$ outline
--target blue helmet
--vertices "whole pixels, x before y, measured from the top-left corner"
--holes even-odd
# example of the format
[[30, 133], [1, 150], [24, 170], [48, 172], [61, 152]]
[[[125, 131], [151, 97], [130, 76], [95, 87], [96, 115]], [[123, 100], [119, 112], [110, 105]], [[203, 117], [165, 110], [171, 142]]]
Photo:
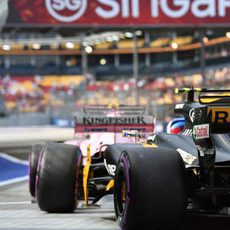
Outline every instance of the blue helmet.
[[182, 117], [178, 118], [175, 118], [170, 121], [167, 126], [167, 133], [173, 134], [177, 134], [181, 133], [184, 129], [185, 125], [185, 119]]

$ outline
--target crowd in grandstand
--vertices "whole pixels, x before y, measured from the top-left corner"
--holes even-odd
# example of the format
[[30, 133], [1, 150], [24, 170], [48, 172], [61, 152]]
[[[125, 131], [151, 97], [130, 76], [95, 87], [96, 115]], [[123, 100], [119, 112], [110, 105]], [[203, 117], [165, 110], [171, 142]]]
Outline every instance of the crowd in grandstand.
[[[201, 75], [197, 73], [184, 75], [179, 74], [172, 76], [167, 76], [151, 79], [146, 76], [138, 81], [136, 88], [135, 79], [129, 79], [114, 81], [97, 81], [92, 78], [89, 81], [85, 82], [83, 76], [34, 76], [20, 77], [7, 75], [0, 78], [0, 91], [4, 99], [8, 111], [13, 112], [45, 112], [48, 107], [62, 108], [68, 102], [73, 102], [74, 106], [73, 110], [86, 104], [107, 104], [111, 103], [130, 104], [136, 104], [137, 102], [143, 105], [146, 105], [151, 108], [155, 106], [166, 105], [171, 105], [182, 100], [181, 96], [175, 95], [173, 90], [177, 87], [203, 87], [203, 80]], [[206, 70], [206, 82], [205, 84], [207, 88], [230, 88], [230, 67], [225, 67], [223, 68]]]

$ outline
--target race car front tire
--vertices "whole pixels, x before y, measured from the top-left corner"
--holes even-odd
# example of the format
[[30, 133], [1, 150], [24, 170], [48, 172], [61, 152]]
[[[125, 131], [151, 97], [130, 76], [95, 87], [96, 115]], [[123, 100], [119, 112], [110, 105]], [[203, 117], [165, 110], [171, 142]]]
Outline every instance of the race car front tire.
[[39, 158], [43, 148], [44, 148], [44, 145], [42, 144], [36, 144], [32, 146], [31, 153], [29, 155], [29, 164], [28, 168], [29, 180], [29, 190], [32, 197], [35, 197], [35, 185], [36, 181], [37, 167]]
[[187, 206], [185, 179], [185, 169], [183, 161], [178, 153], [166, 148], [151, 148], [137, 147], [136, 149], [128, 150], [122, 153], [118, 163], [115, 176], [114, 199], [115, 212], [117, 220], [122, 230], [129, 230], [144, 229], [176, 229], [182, 218]]
[[38, 205], [40, 209], [47, 212], [56, 213], [64, 213], [73, 212], [76, 206], [78, 200], [80, 189], [79, 181], [81, 169], [82, 159], [82, 155], [80, 149], [76, 146], [57, 143], [50, 143], [46, 145], [46, 146], [41, 156], [40, 156], [37, 175], [36, 182], [36, 196]]

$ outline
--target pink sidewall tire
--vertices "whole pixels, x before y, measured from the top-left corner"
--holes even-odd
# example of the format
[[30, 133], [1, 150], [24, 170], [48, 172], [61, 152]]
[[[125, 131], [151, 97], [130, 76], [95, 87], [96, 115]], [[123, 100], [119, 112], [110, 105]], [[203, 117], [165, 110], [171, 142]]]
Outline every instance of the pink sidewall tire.
[[35, 185], [36, 181], [37, 169], [39, 158], [45, 145], [41, 144], [37, 144], [32, 146], [31, 152], [29, 156], [29, 164], [28, 168], [29, 180], [29, 191], [32, 197], [34, 197], [36, 196]]
[[114, 197], [115, 214], [119, 225], [122, 230], [137, 230], [141, 228], [144, 229], [159, 229], [163, 230], [174, 229], [178, 229], [183, 218], [187, 204], [187, 200], [185, 176], [185, 167], [182, 159], [177, 152], [166, 148], [152, 148], [136, 147], [122, 152], [121, 156], [118, 163], [115, 176]]

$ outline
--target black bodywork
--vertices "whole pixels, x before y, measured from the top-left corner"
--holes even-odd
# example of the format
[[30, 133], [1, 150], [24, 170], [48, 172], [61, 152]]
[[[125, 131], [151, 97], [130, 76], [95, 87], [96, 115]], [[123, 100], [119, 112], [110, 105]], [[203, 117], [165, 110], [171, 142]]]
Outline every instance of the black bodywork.
[[[175, 108], [175, 113], [184, 116], [186, 123], [184, 131], [180, 134], [172, 134], [162, 133], [154, 134], [152, 140], [158, 147], [167, 147], [176, 150], [180, 149], [193, 156], [196, 158], [191, 165], [185, 164], [186, 168], [188, 203], [188, 210], [193, 211], [202, 211], [220, 214], [230, 214], [227, 207], [230, 207], [230, 139], [228, 134], [230, 133], [229, 113], [230, 101], [229, 90], [198, 90], [199, 94], [199, 100], [194, 102], [194, 98], [196, 91], [195, 89], [183, 90], [183, 89], [178, 92], [188, 94], [187, 100], [184, 104], [176, 105]], [[196, 139], [196, 134], [194, 130], [198, 127], [203, 127], [202, 125], [209, 127], [207, 135]]]
[[90, 166], [90, 171], [87, 186], [89, 198], [92, 200], [92, 204], [96, 203], [98, 201], [104, 196], [108, 194], [113, 194], [113, 186], [111, 189], [107, 190], [107, 186], [110, 181], [115, 179], [114, 178], [116, 169], [116, 165], [119, 160], [121, 153], [128, 148], [131, 149], [141, 145], [142, 144], [115, 144], [111, 145], [106, 145], [102, 147], [102, 151], [95, 154], [92, 158]]
[[[144, 143], [102, 145], [98, 152], [91, 157], [90, 146], [87, 146], [87, 154], [86, 165], [83, 164], [81, 151], [78, 147], [56, 143], [48, 144], [38, 151], [39, 157], [35, 170], [36, 180], [42, 181], [32, 185], [36, 186], [36, 194], [39, 206], [43, 211], [54, 212], [60, 212], [73, 211], [78, 200], [84, 198], [86, 205], [95, 203], [103, 196], [110, 193], [114, 193], [114, 203], [116, 216], [120, 226], [124, 230], [133, 230], [132, 226], [139, 226], [138, 223], [147, 223], [147, 229], [153, 229], [153, 226], [167, 222], [170, 216], [171, 222], [182, 217], [186, 208], [191, 212], [200, 212], [230, 215], [230, 140], [229, 136], [230, 130], [230, 90], [214, 90], [182, 89], [178, 92], [187, 94], [187, 100], [183, 103], [175, 106], [175, 113], [185, 116], [185, 128], [181, 134], [155, 133], [149, 136]], [[194, 100], [196, 92], [200, 94], [198, 100]], [[59, 202], [48, 202], [54, 198]], [[61, 177], [63, 182], [56, 183]], [[151, 211], [156, 214], [153, 219]], [[49, 190], [45, 184], [49, 185]]]
[[[230, 214], [226, 207], [230, 207], [230, 139], [228, 134], [230, 133], [230, 96], [224, 96], [230, 94], [230, 90], [212, 90], [182, 89], [178, 92], [187, 94], [187, 98], [186, 102], [175, 106], [175, 113], [185, 117], [186, 124], [184, 130], [181, 134], [155, 133], [147, 140], [148, 144], [153, 144], [153, 148], [165, 147], [180, 153], [181, 150], [186, 154], [193, 157], [193, 161], [189, 165], [185, 160], [186, 176], [186, 183], [188, 199], [188, 210], [197, 212], [208, 212], [218, 214]], [[100, 165], [98, 169], [98, 162], [92, 159], [91, 169], [95, 172], [94, 178], [90, 179], [88, 186], [90, 193], [94, 198], [94, 202], [106, 194], [106, 186], [110, 180], [114, 178], [116, 166], [121, 154], [125, 150], [135, 148], [140, 144], [116, 144], [105, 147], [99, 159]], [[203, 126], [208, 128], [206, 135], [207, 136], [196, 138], [195, 129]], [[195, 102], [194, 98], [196, 93], [199, 93], [199, 97]], [[108, 170], [108, 166], [113, 166], [114, 171]], [[100, 168], [98, 176], [95, 178], [96, 172]], [[217, 111], [216, 114], [212, 112], [212, 109]], [[113, 193], [112, 189], [107, 193]], [[95, 186], [98, 181], [99, 185]], [[101, 183], [103, 179], [105, 183]], [[97, 191], [101, 189], [101, 192]]]

